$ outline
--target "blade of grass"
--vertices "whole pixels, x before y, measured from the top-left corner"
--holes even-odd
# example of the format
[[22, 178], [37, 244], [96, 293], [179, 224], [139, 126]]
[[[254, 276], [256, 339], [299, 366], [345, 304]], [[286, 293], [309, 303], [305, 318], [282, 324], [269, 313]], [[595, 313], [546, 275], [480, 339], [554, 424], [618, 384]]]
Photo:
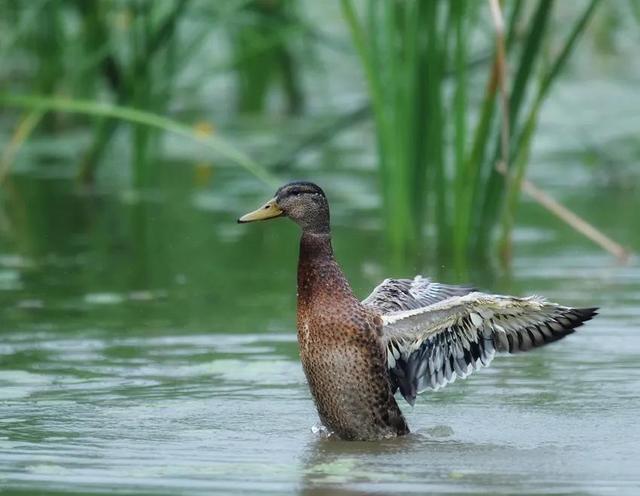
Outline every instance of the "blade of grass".
[[[498, 0], [489, 0], [491, 13], [492, 18], [496, 32], [496, 42], [497, 80], [499, 99], [499, 105], [501, 113], [500, 140], [500, 161], [498, 162], [505, 172], [508, 190], [511, 179], [509, 174], [510, 166], [510, 155], [509, 151], [510, 135], [510, 116], [509, 99], [507, 93], [507, 66], [505, 40], [505, 26], [502, 11]], [[503, 249], [500, 253], [503, 266], [506, 266], [511, 258], [511, 247], [510, 243], [505, 243]]]
[[[573, 212], [539, 188], [530, 181], [523, 179], [521, 184], [522, 190], [526, 193], [537, 203], [559, 218], [574, 229], [616, 257], [620, 263], [628, 263], [633, 255], [632, 252], [610, 238], [603, 233], [587, 221]], [[505, 173], [504, 169], [499, 168], [498, 173]]]
[[[108, 16], [110, 12], [108, 6], [102, 11], [81, 1], [77, 6], [85, 24], [87, 45], [94, 51], [101, 50], [104, 56], [95, 62], [99, 64], [103, 76], [114, 94], [117, 105], [139, 108], [153, 108], [158, 112], [162, 111], [170, 96], [166, 78], [154, 77], [151, 72], [152, 63], [175, 38], [175, 32], [188, 4], [188, 0], [178, 0], [167, 10], [165, 4], [155, 3], [147, 8], [140, 4], [132, 4], [134, 21], [128, 33], [132, 53], [129, 63], [118, 57], [118, 53], [110, 45]], [[79, 180], [86, 184], [92, 182], [101, 159], [118, 127], [119, 120], [106, 119], [96, 125], [92, 142], [81, 159], [78, 175]], [[149, 171], [142, 171], [148, 164], [148, 160], [142, 158], [146, 156], [149, 128], [139, 128], [134, 126], [132, 135], [133, 155], [140, 158], [133, 161], [135, 168], [134, 173], [136, 177], [147, 176]], [[154, 17], [160, 18], [157, 22], [151, 22]]]
[[118, 106], [100, 102], [52, 97], [46, 97], [30, 95], [15, 95], [0, 93], [0, 105], [11, 107], [25, 108], [37, 111], [55, 111], [113, 118], [135, 124], [139, 124], [181, 136], [200, 144], [217, 154], [244, 168], [258, 179], [271, 186], [277, 186], [277, 180], [271, 173], [240, 150], [221, 137], [213, 135], [203, 136], [194, 131], [191, 127], [180, 122], [164, 116], [128, 107]]
[[[553, 0], [540, 0], [534, 15], [521, 52], [509, 100], [508, 120], [512, 127], [512, 133], [517, 131], [519, 114], [528, 87], [532, 78], [531, 74], [542, 45], [543, 38], [552, 12]], [[505, 179], [496, 171], [495, 166], [500, 153], [501, 146], [499, 137], [491, 161], [483, 163], [483, 168], [486, 172], [486, 182], [482, 189], [484, 193], [481, 203], [475, 232], [477, 233], [476, 250], [483, 251], [490, 245], [491, 237], [495, 230], [494, 228], [499, 219], [498, 212], [500, 208], [504, 203]], [[515, 150], [511, 143], [509, 149], [509, 161]]]
[[[481, 226], [480, 221], [480, 211], [479, 207], [484, 197], [484, 193], [490, 173], [487, 169], [486, 151], [492, 135], [496, 105], [496, 99], [499, 71], [499, 63], [497, 51], [495, 52], [489, 78], [486, 85], [480, 116], [476, 124], [473, 141], [466, 162], [464, 175], [468, 178], [465, 182], [463, 213], [461, 224], [459, 228], [467, 233], [467, 250], [471, 249], [472, 241], [470, 233], [476, 233], [483, 229], [491, 229], [491, 226]], [[506, 49], [508, 54], [515, 44], [518, 33], [517, 28], [520, 24], [523, 10], [523, 0], [516, 0], [513, 4], [508, 24], [509, 28], [506, 40]], [[475, 246], [473, 252], [482, 256], [486, 256], [486, 251], [478, 240], [481, 235], [475, 234]], [[489, 234], [484, 239], [490, 239]]]
[[466, 12], [467, 2], [463, 0], [452, 0], [451, 5], [455, 36], [454, 60], [455, 80], [455, 88], [453, 98], [454, 130], [454, 159], [456, 176], [455, 177], [455, 217], [453, 238], [454, 256], [454, 264], [458, 270], [461, 277], [466, 271], [466, 249], [468, 242], [468, 230], [464, 229], [465, 221], [464, 203], [465, 184], [468, 179], [465, 173], [466, 136], [467, 132], [466, 119], [467, 95], [467, 34]]
[[429, 148], [425, 152], [428, 162], [428, 168], [432, 171], [431, 192], [435, 200], [434, 209], [434, 220], [438, 234], [437, 241], [438, 257], [445, 258], [451, 243], [448, 202], [447, 197], [448, 184], [446, 170], [444, 147], [442, 96], [443, 64], [445, 59], [446, 39], [438, 30], [439, 2], [427, 2], [426, 20], [427, 46], [425, 57], [429, 62], [427, 66], [427, 75], [426, 94], [427, 110], [426, 114], [427, 124], [427, 130], [426, 143]]
[[404, 173], [398, 160], [403, 150], [404, 141], [398, 139], [403, 130], [398, 127], [397, 113], [402, 111], [397, 105], [398, 94], [394, 80], [400, 67], [396, 48], [399, 34], [396, 19], [396, 6], [389, 2], [370, 1], [367, 5], [367, 24], [376, 36], [370, 37], [366, 36], [351, 0], [341, 0], [342, 11], [362, 65], [369, 90], [377, 131], [381, 178], [381, 190], [383, 194], [385, 222], [393, 253], [398, 254], [402, 252], [407, 239], [412, 233], [410, 217], [406, 202], [390, 200], [394, 198], [400, 198], [403, 192], [403, 179]]
[[531, 80], [531, 74], [534, 68], [536, 58], [541, 48], [544, 37], [553, 8], [554, 0], [540, 0], [538, 7], [534, 16], [531, 29], [528, 35], [520, 58], [509, 101], [509, 121], [513, 123], [517, 122], [526, 92]]
[[600, 0], [592, 0], [574, 26], [558, 55], [547, 72], [543, 75], [523, 129], [517, 141], [517, 158], [514, 164], [515, 169], [510, 186], [507, 191], [504, 211], [502, 217], [502, 229], [500, 245], [503, 249], [508, 249], [511, 243], [511, 236], [513, 228], [514, 217], [520, 190], [524, 177], [529, 158], [532, 141], [537, 125], [539, 113], [545, 98], [549, 90], [567, 61], [579, 37], [584, 31], [588, 22], [591, 18]]
[[507, 93], [507, 66], [505, 42], [505, 31], [503, 15], [498, 0], [490, 0], [491, 12], [496, 32], [496, 42], [497, 82], [500, 99], [500, 107], [502, 115], [502, 124], [500, 128], [500, 153], [502, 162], [507, 170], [509, 169], [509, 150], [510, 128], [509, 103]]
[[20, 120], [12, 136], [10, 141], [3, 151], [0, 161], [0, 186], [2, 185], [6, 177], [9, 173], [12, 165], [18, 152], [24, 143], [29, 137], [35, 128], [40, 122], [44, 114], [43, 110], [31, 110]]
[[516, 0], [512, 3], [513, 5], [510, 18], [508, 22], [508, 32], [506, 37], [506, 41], [507, 47], [511, 46], [515, 39], [517, 35], [517, 30], [519, 26], [522, 11], [523, 1], [521, 0]]
[[[404, 60], [406, 80], [399, 89], [404, 94], [403, 103], [406, 113], [404, 120], [404, 130], [400, 132], [408, 141], [406, 146], [407, 152], [406, 163], [407, 173], [405, 179], [405, 194], [409, 199], [408, 205], [411, 218], [411, 223], [410, 227], [415, 246], [420, 246], [422, 241], [427, 202], [429, 192], [425, 193], [426, 170], [424, 166], [427, 154], [424, 144], [425, 137], [428, 131], [428, 120], [425, 116], [426, 97], [424, 89], [427, 70], [425, 66], [424, 47], [425, 34], [424, 30], [425, 2], [420, 2], [405, 3], [405, 49]], [[421, 251], [413, 249], [413, 253]]]

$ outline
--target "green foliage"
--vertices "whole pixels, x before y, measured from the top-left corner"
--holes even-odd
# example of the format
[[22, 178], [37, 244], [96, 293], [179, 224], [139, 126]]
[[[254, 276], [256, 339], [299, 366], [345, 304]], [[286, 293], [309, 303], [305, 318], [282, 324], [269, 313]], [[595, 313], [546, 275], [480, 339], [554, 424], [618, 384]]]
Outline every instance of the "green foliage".
[[287, 102], [288, 113], [297, 114], [301, 112], [304, 101], [295, 62], [295, 56], [288, 42], [292, 33], [300, 32], [301, 26], [296, 16], [293, 0], [283, 0], [272, 2], [254, 0], [246, 4], [239, 15], [239, 22], [232, 25], [229, 34], [234, 52], [236, 84], [236, 94], [238, 109], [242, 112], [263, 112], [268, 91], [278, 77], [280, 78]]
[[[367, 1], [362, 13], [357, 12], [351, 0], [342, 0], [343, 14], [349, 26], [368, 84], [374, 111], [379, 152], [380, 178], [389, 234], [396, 253], [401, 256], [421, 244], [426, 218], [433, 225], [438, 257], [442, 261], [451, 260], [462, 271], [471, 255], [486, 254], [502, 215], [505, 241], [509, 239], [516, 202], [539, 109], [551, 86], [566, 63], [576, 41], [591, 17], [598, 0], [592, 1], [574, 23], [569, 36], [558, 56], [545, 64], [543, 46], [551, 40], [548, 28], [553, 12], [553, 0], [539, 0], [530, 15], [519, 1], [505, 2], [509, 16], [504, 43], [506, 60], [502, 60], [500, 35], [491, 35], [495, 42], [493, 61], [482, 98], [472, 102], [469, 96], [478, 85], [477, 80], [469, 77], [468, 68], [478, 56], [478, 41], [488, 25], [488, 4], [458, 0], [446, 2], [411, 0], [400, 2]], [[507, 108], [500, 112], [501, 67], [505, 62], [514, 76], [507, 78]], [[501, 161], [505, 163], [507, 180], [495, 168]], [[517, 157], [516, 179], [512, 179], [511, 165]], [[453, 84], [447, 79], [450, 74], [455, 75]], [[506, 148], [500, 145], [506, 137]]]
[[248, 156], [217, 135], [202, 136], [188, 126], [167, 117], [135, 109], [89, 101], [73, 100], [32, 96], [16, 96], [0, 93], [0, 104], [7, 106], [21, 107], [35, 111], [55, 111], [80, 114], [107, 118], [142, 126], [149, 129], [156, 129], [175, 134], [192, 140], [206, 147], [212, 152], [237, 164], [270, 186], [275, 186], [276, 182], [271, 174]]
[[[397, 257], [421, 252], [426, 236], [433, 242], [433, 258], [454, 264], [462, 273], [471, 256], [488, 255], [500, 227], [502, 255], [508, 259], [516, 209], [540, 110], [600, 1], [592, 0], [569, 9], [574, 16], [555, 33], [558, 19], [555, 0], [506, 0], [502, 3], [507, 19], [503, 36], [497, 33], [486, 2], [467, 0], [362, 0], [341, 0], [342, 12], [365, 76], [375, 123], [379, 161], [379, 180], [388, 239]], [[214, 134], [204, 138], [182, 122], [193, 116], [212, 129], [212, 119], [202, 112], [202, 96], [196, 92], [219, 75], [231, 76], [236, 112], [265, 113], [270, 92], [278, 85], [289, 114], [299, 113], [305, 104], [295, 43], [300, 35], [322, 36], [302, 19], [305, 10], [300, 0], [169, 0], [165, 1], [7, 0], [0, 4], [1, 103], [26, 109], [14, 130], [14, 138], [0, 160], [0, 182], [20, 146], [35, 129], [59, 131], [78, 124], [91, 130], [91, 142], [78, 156], [78, 178], [90, 184], [124, 122], [129, 124], [133, 186], [153, 185], [158, 175], [154, 157], [161, 148], [159, 131], [170, 131], [202, 141], [212, 150], [241, 165], [262, 180], [272, 181], [266, 170]], [[326, 135], [333, 136], [357, 120], [346, 114]], [[637, 0], [630, 0], [631, 10], [637, 13]], [[367, 107], [356, 115], [369, 116]], [[504, 176], [495, 166], [504, 164]], [[277, 136], [278, 128], [267, 131]], [[319, 140], [306, 140], [316, 146]]]
[[[279, 74], [290, 111], [300, 111], [303, 101], [293, 54], [288, 44], [292, 33], [300, 32], [290, 0], [272, 2], [237, 0], [218, 2], [191, 0], [97, 2], [81, 0], [35, 0], [31, 2], [6, 2], [0, 5], [0, 30], [10, 34], [1, 38], [0, 54], [7, 55], [5, 69], [0, 71], [0, 81], [5, 92], [51, 98], [68, 97], [63, 101], [87, 104], [93, 99], [98, 107], [104, 102], [125, 109], [146, 111], [157, 116], [166, 115], [179, 100], [189, 96], [189, 85], [202, 85], [218, 75], [234, 71], [239, 89], [238, 104], [241, 110], [260, 111], [268, 89]], [[159, 147], [158, 127], [134, 124], [130, 128], [133, 185], [140, 187], [153, 184], [157, 175], [154, 164]], [[90, 144], [79, 157], [78, 178], [84, 183], [91, 183], [123, 120], [103, 116], [91, 121], [92, 137]], [[200, 67], [204, 52], [212, 47], [219, 47], [219, 36], [226, 34], [231, 42], [227, 63]], [[49, 132], [62, 130], [71, 123], [54, 112], [67, 112], [60, 104], [45, 115], [39, 127]], [[201, 120], [209, 122], [206, 116], [199, 116]]]

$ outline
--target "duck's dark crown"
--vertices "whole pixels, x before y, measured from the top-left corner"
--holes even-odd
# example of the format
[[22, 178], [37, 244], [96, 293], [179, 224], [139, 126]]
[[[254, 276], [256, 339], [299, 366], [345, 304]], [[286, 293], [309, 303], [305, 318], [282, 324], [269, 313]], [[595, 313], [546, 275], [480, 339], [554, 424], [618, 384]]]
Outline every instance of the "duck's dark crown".
[[327, 198], [323, 190], [316, 184], [312, 182], [306, 181], [294, 181], [284, 185], [277, 190], [276, 194], [276, 198], [282, 198], [286, 196], [302, 194], [318, 194], [325, 198]]

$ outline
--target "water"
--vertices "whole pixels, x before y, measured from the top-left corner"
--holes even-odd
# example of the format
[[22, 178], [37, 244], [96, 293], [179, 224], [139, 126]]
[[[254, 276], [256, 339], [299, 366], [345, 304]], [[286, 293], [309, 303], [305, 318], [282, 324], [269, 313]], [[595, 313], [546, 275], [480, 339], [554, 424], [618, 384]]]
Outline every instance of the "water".
[[[22, 161], [0, 197], [0, 493], [113, 494], [553, 494], [640, 495], [640, 264], [621, 265], [525, 198], [518, 213], [513, 270], [507, 274], [479, 266], [461, 280], [450, 267], [419, 259], [392, 266], [382, 241], [371, 128], [357, 126], [317, 151], [301, 154], [287, 177], [309, 178], [323, 184], [331, 199], [336, 253], [357, 293], [363, 297], [383, 278], [421, 273], [502, 293], [546, 295], [549, 299], [577, 306], [601, 306], [601, 314], [576, 334], [548, 347], [522, 355], [498, 357], [491, 366], [436, 393], [423, 393], [414, 408], [401, 404], [413, 433], [401, 439], [375, 443], [350, 443], [325, 439], [311, 430], [318, 421], [299, 362], [295, 334], [295, 291], [296, 227], [284, 221], [245, 226], [234, 224], [238, 215], [256, 207], [272, 193], [240, 171], [211, 161], [189, 143], [167, 138], [167, 161], [155, 164], [158, 188], [143, 191], [127, 189], [126, 168], [119, 155], [100, 169], [99, 190], [91, 194], [76, 191], [70, 178], [87, 135], [47, 138], [22, 151]], [[638, 175], [637, 116], [637, 64], [633, 65], [634, 43], [628, 56], [618, 56], [616, 68], [606, 64], [594, 77], [590, 57], [544, 109], [532, 157], [530, 179], [627, 246], [640, 250]], [[276, 122], [238, 136], [256, 157], [290, 143], [286, 135], [314, 120], [312, 115], [303, 122]], [[347, 83], [353, 79], [353, 60], [331, 58], [332, 82], [336, 67]], [[356, 100], [341, 82], [332, 108], [339, 110]], [[621, 64], [629, 71], [611, 90], [610, 75], [620, 71]], [[220, 92], [212, 107], [224, 108], [228, 95]], [[264, 144], [251, 148], [251, 136]]]
[[[640, 372], [640, 268], [636, 262], [623, 267], [525, 201], [513, 271], [504, 277], [485, 270], [473, 281], [486, 288], [520, 294], [535, 292], [569, 304], [602, 306], [601, 315], [575, 335], [547, 348], [523, 355], [500, 357], [489, 367], [436, 393], [423, 393], [414, 409], [402, 405], [414, 433], [406, 438], [378, 443], [350, 443], [324, 439], [311, 431], [317, 419], [298, 359], [294, 328], [296, 228], [284, 221], [248, 226], [235, 225], [235, 215], [255, 206], [270, 193], [229, 171], [220, 170], [227, 192], [194, 187], [184, 166], [168, 165], [165, 185], [153, 194], [106, 193], [96, 196], [78, 195], [67, 180], [28, 174], [15, 178], [16, 196], [37, 199], [46, 188], [47, 208], [29, 202], [3, 236], [0, 253], [1, 332], [0, 353], [0, 488], [12, 492], [175, 494], [279, 494], [446, 493], [637, 494], [640, 489]], [[362, 297], [384, 276], [438, 271], [451, 282], [449, 270], [409, 261], [400, 269], [387, 266], [374, 203], [350, 201], [345, 184], [357, 184], [361, 192], [373, 186], [370, 174], [354, 171], [322, 177], [325, 183], [343, 185], [334, 195], [335, 242], [338, 257]], [[638, 234], [619, 211], [638, 211], [637, 194], [590, 186], [588, 181], [563, 198], [574, 208], [584, 211], [624, 242], [638, 246]], [[609, 201], [622, 206], [616, 210], [596, 207]]]

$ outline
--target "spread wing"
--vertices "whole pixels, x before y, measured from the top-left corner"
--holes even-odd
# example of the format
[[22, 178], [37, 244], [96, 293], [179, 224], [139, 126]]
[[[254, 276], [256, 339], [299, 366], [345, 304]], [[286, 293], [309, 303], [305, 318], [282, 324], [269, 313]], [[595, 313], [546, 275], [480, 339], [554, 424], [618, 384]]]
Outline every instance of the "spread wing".
[[474, 370], [489, 364], [497, 351], [511, 353], [525, 351], [563, 338], [596, 314], [596, 308], [575, 309], [547, 302], [539, 297], [520, 298], [472, 292], [461, 296], [448, 297], [426, 307], [383, 314], [383, 341], [387, 349], [387, 360], [394, 389], [399, 388], [405, 399], [413, 406], [417, 394], [428, 388], [436, 390], [459, 377], [465, 378]]
[[429, 279], [418, 275], [413, 279], [386, 279], [376, 287], [373, 291], [362, 303], [377, 310], [382, 314], [388, 314], [400, 311], [418, 309], [455, 296], [461, 296], [474, 291], [472, 287], [450, 285], [433, 282]]

